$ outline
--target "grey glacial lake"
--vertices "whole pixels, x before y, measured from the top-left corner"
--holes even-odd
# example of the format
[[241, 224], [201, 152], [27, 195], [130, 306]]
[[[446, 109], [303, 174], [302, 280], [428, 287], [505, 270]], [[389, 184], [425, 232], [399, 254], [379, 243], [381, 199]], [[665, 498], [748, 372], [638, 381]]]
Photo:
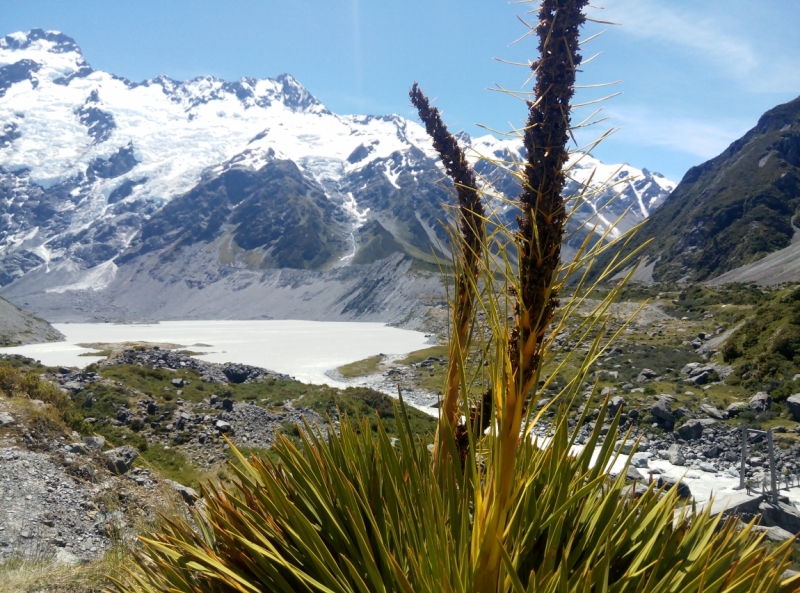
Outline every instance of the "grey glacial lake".
[[16, 353], [38, 360], [47, 365], [82, 367], [102, 359], [79, 355], [93, 351], [76, 345], [90, 343], [151, 342], [172, 343], [200, 353], [196, 358], [215, 363], [234, 362], [262, 367], [292, 376], [305, 383], [342, 385], [324, 374], [328, 370], [381, 353], [390, 354], [403, 354], [426, 347], [428, 340], [423, 333], [390, 327], [380, 323], [302, 321], [298, 320], [216, 320], [212, 321], [166, 321], [154, 324], [54, 324], [66, 337], [66, 341], [0, 349], [0, 353]]

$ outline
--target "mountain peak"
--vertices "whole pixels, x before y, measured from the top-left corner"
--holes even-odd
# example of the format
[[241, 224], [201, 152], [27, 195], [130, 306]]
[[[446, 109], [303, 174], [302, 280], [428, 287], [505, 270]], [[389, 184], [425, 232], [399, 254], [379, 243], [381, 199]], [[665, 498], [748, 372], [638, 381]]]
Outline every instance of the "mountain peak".
[[74, 53], [81, 54], [81, 51], [75, 40], [59, 31], [34, 28], [27, 32], [14, 32], [0, 39], [0, 49], [19, 50], [34, 49], [43, 50], [52, 53]]
[[280, 84], [282, 92], [283, 101], [286, 106], [293, 109], [306, 111], [322, 109], [327, 113], [329, 113], [319, 100], [315, 97], [298, 81], [291, 75], [287, 73], [282, 73], [276, 77], [275, 81]]

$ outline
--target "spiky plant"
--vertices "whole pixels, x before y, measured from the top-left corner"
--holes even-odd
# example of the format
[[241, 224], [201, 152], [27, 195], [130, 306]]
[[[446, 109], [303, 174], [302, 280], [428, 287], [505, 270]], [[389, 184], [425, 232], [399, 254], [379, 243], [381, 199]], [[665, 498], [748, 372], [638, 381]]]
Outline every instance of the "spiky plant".
[[[792, 541], [770, 552], [750, 527], [678, 504], [675, 490], [657, 492], [652, 484], [643, 495], [625, 485], [626, 464], [616, 478], [610, 476], [620, 417], [618, 412], [603, 440], [600, 433], [607, 407], [604, 403], [590, 438], [579, 447], [568, 414], [591, 367], [607, 347], [604, 319], [619, 287], [577, 324], [575, 312], [595, 286], [586, 283], [594, 256], [626, 239], [586, 240], [574, 261], [562, 265], [559, 252], [570, 207], [592, 195], [588, 185], [572, 196], [562, 197], [575, 70], [580, 62], [578, 36], [586, 0], [543, 0], [538, 17], [539, 61], [533, 65], [537, 84], [523, 136], [527, 151], [524, 163], [502, 163], [520, 182], [518, 231], [503, 228], [483, 206], [488, 194], [502, 200], [471, 169], [464, 154], [419, 89], [412, 88], [412, 98], [456, 187], [459, 221], [454, 231], [455, 277], [450, 356], [440, 423], [432, 455], [423, 439], [412, 433], [399, 403], [399, 442], [393, 444], [378, 421], [375, 436], [366, 424], [342, 418], [339, 431], [324, 438], [307, 425], [299, 446], [282, 437], [274, 447], [275, 459], [238, 457], [235, 486], [208, 485], [192, 523], [174, 518], [159, 532], [142, 538], [135, 568], [114, 583], [118, 591], [244, 592], [281, 591], [367, 592], [724, 593], [797, 591], [798, 579], [782, 580]], [[558, 332], [592, 345], [584, 356], [569, 352], [538, 388], [543, 367], [553, 363]], [[571, 363], [578, 370], [549, 405], [538, 407], [541, 391]], [[472, 339], [480, 340], [482, 390], [474, 401], [470, 389], [478, 374], [465, 363]], [[540, 442], [530, 437], [548, 406], [558, 406], [547, 437]], [[559, 310], [558, 292], [570, 278], [576, 279], [575, 295]], [[595, 282], [603, 281], [631, 259], [608, 266]], [[476, 323], [476, 311], [483, 311], [484, 324]]]

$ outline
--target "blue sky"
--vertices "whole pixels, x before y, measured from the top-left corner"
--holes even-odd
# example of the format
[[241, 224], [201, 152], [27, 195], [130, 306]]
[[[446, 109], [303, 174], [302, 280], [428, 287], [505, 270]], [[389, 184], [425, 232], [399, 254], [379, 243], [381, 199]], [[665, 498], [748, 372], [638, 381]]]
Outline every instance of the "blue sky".
[[[451, 128], [481, 135], [477, 122], [502, 131], [523, 124], [525, 106], [514, 98], [485, 89], [496, 84], [520, 90], [528, 71], [494, 60], [524, 61], [535, 58], [535, 41], [532, 37], [510, 44], [527, 30], [518, 19], [535, 4], [511, 4], [502, 0], [135, 0], [26, 0], [7, 3], [0, 14], [0, 34], [37, 27], [60, 30], [76, 39], [92, 66], [138, 81], [164, 73], [178, 80], [208, 74], [231, 80], [242, 76], [271, 77], [289, 71], [334, 112], [415, 115], [407, 99], [408, 88], [416, 79], [437, 102]], [[678, 181], [688, 168], [713, 157], [753, 125], [766, 109], [800, 96], [800, 3], [795, 0], [593, 0], [605, 10], [592, 10], [590, 16], [621, 24], [617, 26], [589, 24], [585, 36], [606, 29], [606, 33], [585, 46], [585, 54], [603, 53], [584, 68], [580, 84], [623, 81], [612, 87], [581, 91], [581, 101], [620, 91], [622, 95], [604, 104], [604, 113], [610, 120], [593, 129], [594, 136], [611, 126], [621, 128], [593, 152], [605, 162], [624, 162], [658, 171]]]

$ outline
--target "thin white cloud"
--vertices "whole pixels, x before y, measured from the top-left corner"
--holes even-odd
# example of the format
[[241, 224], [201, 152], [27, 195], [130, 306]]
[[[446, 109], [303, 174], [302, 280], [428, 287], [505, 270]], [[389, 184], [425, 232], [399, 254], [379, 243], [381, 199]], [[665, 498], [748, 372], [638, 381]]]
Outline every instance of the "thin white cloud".
[[[605, 0], [605, 10], [597, 15], [622, 25], [621, 32], [644, 39], [653, 40], [675, 47], [680, 47], [697, 52], [698, 59], [705, 59], [710, 61], [733, 77], [740, 78], [750, 75], [759, 65], [760, 61], [756, 52], [749, 41], [730, 33], [719, 18], [714, 19], [699, 14], [695, 11], [685, 11], [679, 14], [675, 7], [661, 2], [636, 0]], [[716, 4], [718, 14], [721, 6]]]
[[717, 156], [731, 143], [742, 136], [755, 123], [736, 120], [711, 122], [689, 117], [662, 115], [642, 107], [628, 107], [609, 111], [613, 125], [621, 128], [616, 135], [616, 139], [632, 145], [660, 147], [693, 155], [705, 160]]
[[639, 39], [657, 42], [668, 50], [690, 50], [694, 59], [713, 66], [715, 72], [724, 74], [754, 92], [800, 92], [800, 73], [796, 58], [800, 45], [790, 40], [795, 36], [784, 29], [792, 29], [791, 24], [777, 25], [771, 33], [765, 33], [762, 27], [742, 27], [753, 5], [733, 2], [723, 4], [717, 3], [661, 2], [655, 0], [605, 0], [603, 11], [594, 11], [593, 16], [621, 24], [619, 32]]

